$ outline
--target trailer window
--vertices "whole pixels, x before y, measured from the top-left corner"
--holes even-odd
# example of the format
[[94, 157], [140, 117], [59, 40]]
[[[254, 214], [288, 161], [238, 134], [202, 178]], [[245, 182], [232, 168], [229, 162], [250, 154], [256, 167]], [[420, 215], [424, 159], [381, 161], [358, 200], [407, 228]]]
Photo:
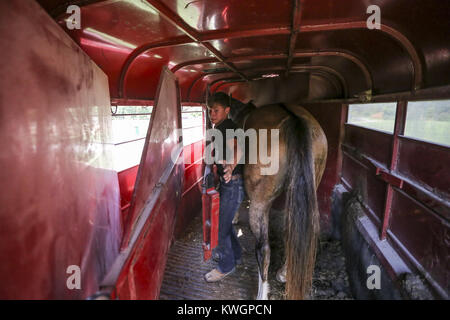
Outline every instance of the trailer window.
[[186, 146], [203, 139], [203, 115], [201, 106], [182, 106], [182, 117], [183, 139], [183, 145]]
[[422, 101], [408, 102], [405, 132], [405, 136], [440, 144], [450, 146], [450, 100], [439, 100], [435, 101]]
[[395, 119], [396, 107], [396, 103], [374, 103], [370, 104], [351, 104], [349, 107], [348, 118], [347, 123], [353, 124], [359, 126], [388, 132], [393, 134]]
[[117, 110], [114, 105], [112, 108], [112, 125], [114, 140], [114, 169], [119, 172], [139, 164], [151, 116], [152, 106], [117, 106]]

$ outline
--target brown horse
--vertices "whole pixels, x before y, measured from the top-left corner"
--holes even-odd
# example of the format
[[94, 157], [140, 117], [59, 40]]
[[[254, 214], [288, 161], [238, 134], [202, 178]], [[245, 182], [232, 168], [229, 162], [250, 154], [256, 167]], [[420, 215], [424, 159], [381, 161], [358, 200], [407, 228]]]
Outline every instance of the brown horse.
[[250, 199], [249, 219], [252, 232], [256, 239], [256, 256], [259, 270], [259, 285], [257, 299], [268, 299], [269, 288], [268, 279], [268, 273], [270, 260], [269, 231], [269, 212], [273, 202], [284, 190], [286, 194], [285, 218], [286, 232], [285, 245], [286, 259], [284, 265], [277, 273], [277, 279], [286, 283], [286, 295], [288, 299], [303, 299], [310, 289], [315, 259], [316, 244], [319, 232], [319, 216], [317, 204], [316, 190], [325, 168], [327, 153], [327, 142], [324, 132], [313, 116], [300, 106], [292, 105], [275, 104], [257, 108], [251, 104], [244, 104], [232, 98], [230, 115], [234, 122], [244, 129], [255, 129], [257, 133], [258, 147], [260, 138], [259, 129], [267, 129], [267, 151], [271, 151], [270, 129], [279, 129], [279, 152], [278, 156], [279, 164], [278, 171], [271, 175], [261, 175], [261, 168], [269, 166], [258, 159], [257, 164], [249, 164], [247, 159], [244, 168], [244, 181], [247, 194]]

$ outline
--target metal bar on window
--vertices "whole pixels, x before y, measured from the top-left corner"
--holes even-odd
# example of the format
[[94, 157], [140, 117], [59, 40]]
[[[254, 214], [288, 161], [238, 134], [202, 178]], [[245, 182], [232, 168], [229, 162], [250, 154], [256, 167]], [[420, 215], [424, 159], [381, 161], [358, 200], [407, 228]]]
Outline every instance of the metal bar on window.
[[201, 128], [202, 126], [202, 124], [198, 125], [197, 125], [186, 127], [181, 128], [183, 129], [188, 129], [197, 128]]
[[[391, 158], [391, 162], [389, 165], [390, 172], [396, 171], [398, 159], [399, 153], [398, 154], [399, 147], [399, 135], [402, 135], [404, 132], [406, 119], [407, 101], [403, 100], [397, 102], [394, 128], [392, 140]], [[393, 182], [389, 180], [385, 180], [387, 183], [387, 188], [385, 202], [384, 207], [383, 222], [381, 231], [380, 235], [380, 239], [383, 240], [386, 238], [387, 229], [388, 229], [392, 206], [393, 194]]]
[[141, 115], [151, 115], [151, 113], [125, 113], [123, 114], [113, 114], [111, 115], [115, 117], [120, 116], [126, 116]]
[[121, 142], [113, 144], [115, 145], [115, 146], [127, 143], [135, 142], [136, 141], [143, 140], [146, 138], [144, 137], [140, 138], [139, 138], [131, 140]]

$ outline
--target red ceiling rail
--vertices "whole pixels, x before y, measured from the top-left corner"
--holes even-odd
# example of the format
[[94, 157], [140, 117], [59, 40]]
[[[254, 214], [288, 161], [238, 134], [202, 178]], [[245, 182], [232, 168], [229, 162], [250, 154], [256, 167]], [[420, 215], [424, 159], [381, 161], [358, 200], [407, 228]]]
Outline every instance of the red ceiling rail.
[[[414, 91], [421, 88], [423, 80], [423, 71], [422, 64], [416, 49], [406, 36], [397, 30], [391, 27], [384, 24], [380, 24], [381, 29], [380, 29], [373, 32], [379, 31], [383, 32], [387, 34], [396, 40], [408, 53], [411, 59], [413, 67], [413, 79], [412, 90]], [[311, 25], [303, 25], [300, 32], [334, 31], [332, 30], [360, 29], [367, 29], [367, 21], [351, 21], [349, 22], [331, 23], [327, 24]]]
[[111, 105], [122, 106], [153, 106], [154, 104], [154, 100], [133, 99], [127, 99], [115, 98], [111, 98]]
[[295, 47], [298, 33], [300, 32], [301, 15], [303, 4], [303, 0], [293, 0], [293, 6], [292, 29], [289, 44], [288, 51], [288, 55], [286, 69], [286, 77], [289, 74], [294, 56]]
[[339, 72], [332, 68], [327, 66], [321, 66], [317, 65], [319, 66], [296, 66], [291, 68], [291, 72], [302, 70], [317, 70], [332, 74], [333, 75], [337, 78], [338, 78], [341, 84], [343, 89], [344, 97], [348, 97], [348, 87], [347, 83], [345, 79]]
[[339, 56], [347, 59], [351, 61], [357, 65], [364, 75], [366, 83], [368, 87], [368, 90], [373, 90], [373, 80], [372, 75], [368, 68], [361, 58], [354, 54], [342, 51], [333, 50], [329, 51], [323, 51], [301, 52], [296, 52], [292, 55], [296, 58], [323, 56]]
[[[348, 52], [335, 50], [325, 51], [300, 51], [294, 52], [293, 57], [296, 58], [304, 58], [320, 56], [339, 56], [347, 59], [351, 61], [357, 65], [363, 74], [367, 85], [368, 89], [372, 91], [373, 87], [373, 82], [372, 75], [369, 70], [367, 66], [360, 57]], [[274, 54], [256, 55], [243, 55], [230, 57], [225, 60], [229, 62], [234, 62], [246, 60], [276, 59], [286, 59], [287, 55], [283, 53], [272, 53]], [[216, 58], [206, 58], [204, 59], [192, 60], [181, 63], [174, 66], [171, 70], [174, 73], [182, 68], [192, 65], [211, 63], [218, 62]]]
[[125, 83], [126, 76], [131, 65], [136, 59], [138, 57], [143, 53], [148, 50], [152, 49], [168, 47], [184, 44], [190, 43], [193, 41], [187, 36], [179, 36], [166, 41], [162, 41], [143, 45], [133, 50], [128, 56], [124, 64], [121, 69], [118, 85], [118, 92], [119, 98], [127, 98], [126, 92]]
[[[348, 94], [348, 87], [347, 83], [345, 79], [341, 74], [331, 67], [321, 66], [300, 65], [298, 66], [294, 66], [291, 71], [295, 73], [302, 72], [308, 72], [315, 71], [316, 74], [320, 75], [325, 78], [330, 82], [339, 90], [341, 89], [346, 98]], [[230, 73], [228, 72], [218, 71], [216, 72], [205, 73], [195, 78], [192, 82], [188, 90], [187, 97], [189, 101], [191, 91], [195, 84], [200, 80], [207, 76], [212, 75], [224, 73]], [[286, 69], [282, 67], [260, 67], [256, 68], [252, 68], [242, 69], [242, 72], [261, 71], [267, 72], [274, 71], [283, 71]], [[335, 86], [334, 80], [330, 77], [330, 74], [334, 76], [338, 79], [340, 84], [340, 88]], [[217, 82], [213, 81], [210, 85], [211, 86]]]
[[[332, 84], [339, 92], [340, 89], [344, 90], [343, 89], [341, 84], [341, 87], [337, 86], [333, 80], [334, 79], [330, 77], [330, 75], [323, 71], [311, 70], [292, 70], [291, 73], [299, 73], [303, 72], [308, 73], [319, 76], [323, 78]], [[208, 85], [211, 89], [217, 82], [222, 82], [214, 88], [213, 92], [217, 92], [221, 86], [231, 83], [234, 83], [245, 82], [241, 80], [236, 78], [230, 77], [227, 78], [220, 78], [213, 81], [209, 84]]]
[[[346, 92], [345, 84], [341, 83], [336, 83], [334, 79], [325, 71], [317, 70], [308, 70], [292, 70], [292, 73], [298, 73], [303, 72], [312, 74], [320, 76], [328, 81], [333, 84], [337, 91]], [[196, 83], [205, 77], [212, 75], [231, 73], [229, 72], [215, 72], [203, 74], [195, 78], [192, 82], [188, 89], [186, 98], [189, 102], [190, 100], [191, 93]], [[242, 71], [264, 71], [268, 72], [273, 71], [284, 71], [284, 68], [276, 67], [273, 68], [268, 67], [264, 68], [249, 68]], [[218, 88], [226, 83], [235, 82], [243, 82], [241, 81], [234, 81], [228, 80], [231, 78], [227, 78], [225, 82], [216, 87], [214, 91], [218, 91]], [[210, 87], [214, 84], [223, 80], [225, 80], [221, 78], [216, 81], [211, 82]]]
[[[249, 80], [230, 62], [232, 58], [226, 58], [207, 41], [229, 38], [251, 37], [268, 35], [289, 34], [289, 29], [284, 27], [276, 27], [260, 29], [252, 29], [240, 31], [236, 30], [229, 30], [209, 31], [201, 34], [184, 22], [177, 14], [170, 10], [167, 6], [156, 0], [147, 0], [149, 4], [153, 6], [158, 13], [179, 29], [183, 31], [186, 35], [177, 37], [167, 41], [156, 43], [145, 44], [135, 49], [128, 57], [122, 68], [120, 75], [118, 92], [120, 97], [126, 96], [125, 92], [124, 83], [129, 67], [138, 56], [147, 50], [196, 42], [206, 48], [217, 60], [221, 62], [231, 70], [247, 81]], [[293, 19], [293, 27], [291, 31], [291, 38], [289, 50], [295, 50], [296, 34], [306, 32], [329, 31], [336, 30], [359, 29], [366, 29], [366, 21], [355, 21], [313, 25], [302, 25], [300, 31], [300, 12], [296, 9]], [[380, 32], [386, 33], [396, 40], [408, 53], [412, 62], [413, 75], [412, 92], [422, 87], [423, 70], [421, 61], [417, 52], [412, 44], [401, 32], [387, 25], [381, 24]], [[339, 52], [341, 56], [349, 58], [360, 67], [366, 79], [366, 82], [372, 84], [368, 87], [373, 88], [373, 81], [370, 73], [365, 65], [354, 54]], [[294, 57], [298, 57], [297, 53], [289, 52], [287, 56], [289, 67], [289, 71]], [[210, 58], [206, 58], [204, 63], [216, 62]], [[301, 7], [301, 0], [297, 6]]]
[[248, 81], [248, 78], [238, 70], [230, 63], [226, 62], [222, 54], [209, 43], [207, 42], [202, 42], [201, 36], [196, 30], [191, 27], [178, 15], [171, 10], [164, 4], [159, 1], [155, 0], [147, 0], [148, 3], [162, 16], [168, 21], [196, 42], [200, 44], [204, 47], [221, 62], [231, 70], [236, 73], [244, 79]]
[[290, 28], [283, 26], [276, 26], [278, 27], [260, 28], [256, 29], [238, 30], [232, 30], [228, 29], [224, 30], [213, 30], [202, 33], [199, 36], [202, 42], [205, 41], [209, 41], [221, 39], [241, 38], [250, 37], [266, 36], [277, 35], [287, 35], [291, 33]]
[[[120, 97], [126, 96], [124, 85], [124, 81], [129, 68], [134, 60], [141, 54], [148, 50], [153, 49], [191, 43], [194, 41], [188, 36], [180, 36], [167, 41], [145, 44], [135, 49], [128, 57], [122, 68], [120, 75], [118, 92]], [[413, 80], [412, 91], [419, 89], [422, 84], [423, 68], [418, 54], [411, 42], [402, 34], [398, 31], [391, 27], [381, 24], [381, 32], [385, 32], [398, 41], [403, 48], [407, 51], [412, 61], [413, 69]], [[309, 32], [366, 28], [366, 21], [355, 21], [357, 22], [334, 23], [322, 25], [303, 25], [300, 32]], [[199, 43], [203, 44], [202, 41], [211, 40], [215, 40], [234, 37], [240, 37], [239, 32], [235, 31], [223, 31], [217, 32], [213, 31], [199, 35]], [[286, 34], [286, 29], [281, 27], [279, 28], [274, 28], [255, 30], [245, 30], [241, 32], [242, 37], [258, 36], [269, 35]], [[371, 74], [363, 62], [352, 53], [340, 51], [334, 51], [339, 55], [352, 59], [363, 71], [367, 82], [371, 84], [370, 88], [374, 87]], [[203, 63], [207, 63], [216, 62], [216, 60], [222, 61], [217, 58], [210, 58], [202, 59]], [[227, 59], [220, 55], [227, 65], [233, 58]], [[176, 71], [186, 65], [181, 65]], [[287, 54], [283, 54], [284, 59]], [[296, 52], [294, 56], [298, 57]]]
[[[283, 53], [273, 53], [275, 54], [255, 55], [243, 55], [235, 56], [227, 58], [226, 59], [227, 62], [233, 62], [247, 60], [273, 59], [283, 59], [287, 56]], [[217, 59], [213, 58], [204, 58], [206, 59], [190, 60], [176, 65], [170, 70], [174, 73], [184, 67], [192, 65], [202, 64], [218, 62]]]
[[[209, 84], [209, 86], [212, 90], [213, 85], [214, 85], [219, 82], [223, 81], [225, 85], [225, 83], [244, 82], [240, 79], [235, 77], [229, 77], [227, 78], [223, 78], [217, 79], [213, 81]], [[215, 88], [214, 92], [216, 92], [218, 88]]]
[[[243, 80], [230, 78], [224, 78], [226, 79], [221, 78], [214, 81], [210, 84], [214, 84], [218, 82], [223, 81], [223, 82], [216, 86], [214, 90], [212, 91], [216, 92], [220, 89], [219, 88], [227, 84], [244, 82]], [[315, 75], [321, 77], [326, 80], [332, 83], [336, 88], [337, 90], [341, 89], [339, 87], [335, 85], [335, 82], [331, 80], [331, 79], [325, 72], [311, 71], [306, 71], [308, 70], [302, 71], [297, 71], [293, 70], [292, 73], [307, 72], [313, 75]]]

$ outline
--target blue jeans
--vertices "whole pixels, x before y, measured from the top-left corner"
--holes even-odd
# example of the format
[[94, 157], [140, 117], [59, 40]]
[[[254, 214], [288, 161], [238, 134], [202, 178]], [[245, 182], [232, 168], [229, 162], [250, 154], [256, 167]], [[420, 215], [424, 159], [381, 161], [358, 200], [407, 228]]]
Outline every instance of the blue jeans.
[[244, 197], [244, 186], [242, 178], [231, 180], [227, 183], [221, 180], [219, 193], [220, 195], [219, 223], [218, 247], [217, 250], [220, 256], [218, 267], [219, 271], [223, 273], [230, 272], [235, 266], [237, 260], [241, 259], [242, 250], [235, 231], [232, 224], [232, 221]]

